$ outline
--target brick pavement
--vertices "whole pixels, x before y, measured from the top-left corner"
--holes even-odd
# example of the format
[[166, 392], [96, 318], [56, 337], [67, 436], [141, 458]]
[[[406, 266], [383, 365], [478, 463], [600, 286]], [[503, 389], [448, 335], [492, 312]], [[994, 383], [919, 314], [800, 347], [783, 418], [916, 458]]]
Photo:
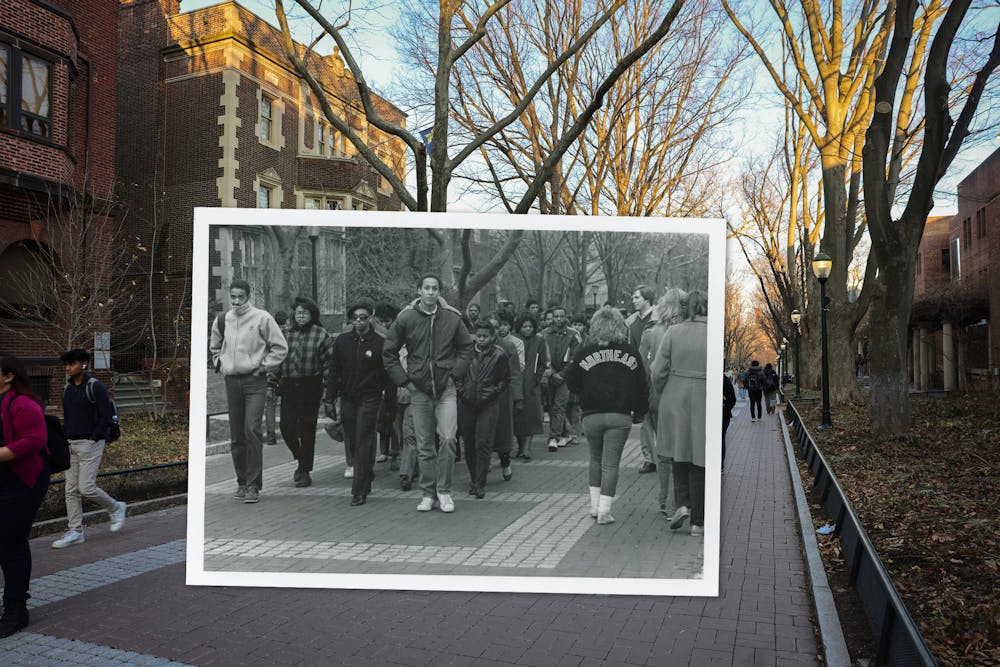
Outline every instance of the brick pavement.
[[[51, 536], [32, 541], [39, 594], [57, 580], [48, 578], [73, 567], [77, 578], [101, 577], [96, 583], [62, 599], [34, 600], [31, 630], [0, 641], [0, 655], [16, 664], [170, 664], [223, 665], [227, 664], [574, 665], [817, 665], [817, 645], [787, 466], [775, 416], [751, 425], [744, 411], [730, 426], [728, 470], [723, 480], [720, 596], [716, 598], [568, 595], [532, 593], [282, 589], [184, 586], [184, 564], [170, 564], [185, 533], [183, 507], [130, 518], [123, 532], [112, 536], [100, 527], [90, 531], [87, 543], [64, 550], [50, 550]], [[455, 516], [429, 516], [442, 522], [468, 515], [483, 501], [461, 499]], [[361, 510], [384, 511], [378, 507], [413, 502], [380, 494]], [[157, 567], [142, 567], [142, 560], [120, 558], [149, 547]], [[326, 492], [316, 502], [346, 503], [348, 497]], [[510, 509], [522, 507], [520, 501], [499, 501], [489, 506]], [[642, 520], [628, 513], [615, 527]], [[630, 466], [634, 484], [647, 484]], [[208, 484], [222, 482], [209, 471]], [[265, 510], [266, 501], [248, 511]]]

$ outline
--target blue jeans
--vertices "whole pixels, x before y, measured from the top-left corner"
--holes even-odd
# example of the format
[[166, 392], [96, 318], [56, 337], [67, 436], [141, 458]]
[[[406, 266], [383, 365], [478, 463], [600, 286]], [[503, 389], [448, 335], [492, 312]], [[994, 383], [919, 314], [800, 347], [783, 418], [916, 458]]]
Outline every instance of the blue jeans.
[[416, 471], [417, 455], [416, 441], [413, 422], [413, 415], [409, 403], [403, 403], [398, 405], [395, 428], [397, 432], [397, 437], [401, 444], [400, 476], [405, 475], [412, 480]]
[[[420, 466], [420, 486], [425, 497], [435, 498], [443, 494], [450, 494], [454, 469], [457, 427], [457, 392], [453, 381], [450, 377], [445, 388], [436, 400], [432, 396], [421, 391], [411, 392], [410, 410], [413, 414], [414, 428]], [[440, 450], [436, 447], [435, 433], [440, 440]]]
[[556, 439], [561, 438], [567, 419], [567, 406], [569, 395], [569, 390], [564, 382], [557, 387], [549, 386], [550, 397], [549, 416], [550, 421], [549, 428], [549, 435], [550, 439]]
[[619, 465], [624, 446], [632, 426], [631, 416], [619, 413], [598, 413], [583, 416], [583, 427], [590, 447], [589, 486], [601, 488], [601, 495], [614, 496], [616, 491]]
[[225, 379], [231, 436], [231, 453], [239, 486], [262, 488], [262, 464], [263, 443], [262, 420], [266, 401], [267, 382], [264, 376], [252, 374], [226, 376]]

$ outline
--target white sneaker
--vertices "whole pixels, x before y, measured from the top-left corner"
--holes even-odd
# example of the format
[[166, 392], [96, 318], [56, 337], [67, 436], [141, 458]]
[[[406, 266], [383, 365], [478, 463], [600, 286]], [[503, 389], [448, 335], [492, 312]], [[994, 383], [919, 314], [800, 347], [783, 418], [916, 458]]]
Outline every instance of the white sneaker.
[[560, 439], [558, 443], [558, 447], [563, 448], [569, 446], [570, 442], [570, 437], [564, 437]]
[[417, 511], [423, 512], [427, 512], [432, 510], [436, 502], [432, 497], [424, 496], [421, 501], [417, 507]]
[[455, 506], [452, 497], [448, 494], [439, 494], [439, 503], [441, 511], [445, 513], [451, 513], [455, 511]]
[[383, 454], [379, 454], [376, 459], [376, 462], [386, 462], [388, 459], [387, 455]]
[[550, 438], [548, 442], [548, 452], [554, 452], [558, 451], [558, 439], [554, 438]]
[[693, 536], [704, 536], [704, 530], [703, 526], [692, 525], [691, 524], [690, 534]]
[[114, 511], [109, 513], [110, 523], [110, 532], [118, 532], [123, 527], [126, 516], [126, 503], [119, 501], [116, 503], [117, 507]]
[[83, 530], [68, 530], [63, 536], [52, 543], [52, 548], [61, 549], [76, 544], [80, 544], [85, 542], [85, 536]]
[[344, 476], [344, 477], [350, 479], [354, 477], [354, 470], [353, 466], [349, 466], [345, 469]]

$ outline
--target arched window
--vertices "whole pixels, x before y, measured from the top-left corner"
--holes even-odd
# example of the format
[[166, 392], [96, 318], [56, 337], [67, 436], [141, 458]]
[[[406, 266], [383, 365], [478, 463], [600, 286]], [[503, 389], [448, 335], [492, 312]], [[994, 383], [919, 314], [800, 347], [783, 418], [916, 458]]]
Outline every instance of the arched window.
[[55, 261], [51, 249], [31, 241], [19, 241], [8, 246], [0, 255], [0, 317], [24, 320], [50, 322], [54, 321], [58, 310], [58, 290]]

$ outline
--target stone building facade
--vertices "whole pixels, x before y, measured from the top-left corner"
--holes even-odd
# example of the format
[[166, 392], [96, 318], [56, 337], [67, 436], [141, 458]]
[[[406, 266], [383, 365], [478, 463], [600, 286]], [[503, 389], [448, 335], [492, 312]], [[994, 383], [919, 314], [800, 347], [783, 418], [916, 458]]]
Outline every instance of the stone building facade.
[[[195, 207], [306, 209], [401, 210], [401, 203], [381, 176], [358, 156], [355, 148], [325, 120], [317, 100], [285, 56], [279, 30], [233, 1], [181, 13], [180, 0], [120, 0], [119, 109], [119, 149], [116, 156], [122, 199], [127, 203], [131, 227], [149, 250], [149, 262], [136, 280], [147, 285], [160, 334], [158, 357], [186, 357], [191, 298], [192, 227]], [[208, 294], [199, 291], [192, 298], [209, 298], [210, 312], [228, 305], [226, 297], [229, 280], [239, 277], [260, 285], [255, 304], [270, 310], [280, 309], [289, 294], [312, 294], [312, 242], [305, 227], [293, 239], [264, 227], [215, 228], [210, 253], [213, 265]], [[405, 172], [404, 145], [366, 123], [354, 82], [337, 53], [322, 57], [310, 55], [309, 67], [325, 89], [329, 103], [402, 178]], [[315, 241], [320, 285], [343, 285], [343, 231], [324, 226]], [[334, 290], [321, 290], [319, 303], [325, 320], [342, 315], [345, 297]], [[403, 126], [406, 115], [377, 95], [374, 103], [388, 120]], [[279, 286], [272, 279], [279, 274], [286, 278]]]
[[928, 219], [918, 256], [911, 330], [910, 376], [914, 387], [921, 389], [963, 390], [968, 389], [1000, 389], [1000, 317], [995, 316], [1000, 312], [1000, 250], [1000, 150], [996, 150], [958, 184], [958, 213], [951, 217]]
[[38, 391], [55, 398], [64, 379], [57, 357], [70, 345], [92, 348], [97, 334], [103, 342], [111, 326], [108, 293], [115, 219], [120, 213], [112, 201], [115, 172], [115, 94], [117, 27], [117, 7], [103, 0], [5, 0], [0, 3], [0, 354], [14, 354], [27, 360]]

